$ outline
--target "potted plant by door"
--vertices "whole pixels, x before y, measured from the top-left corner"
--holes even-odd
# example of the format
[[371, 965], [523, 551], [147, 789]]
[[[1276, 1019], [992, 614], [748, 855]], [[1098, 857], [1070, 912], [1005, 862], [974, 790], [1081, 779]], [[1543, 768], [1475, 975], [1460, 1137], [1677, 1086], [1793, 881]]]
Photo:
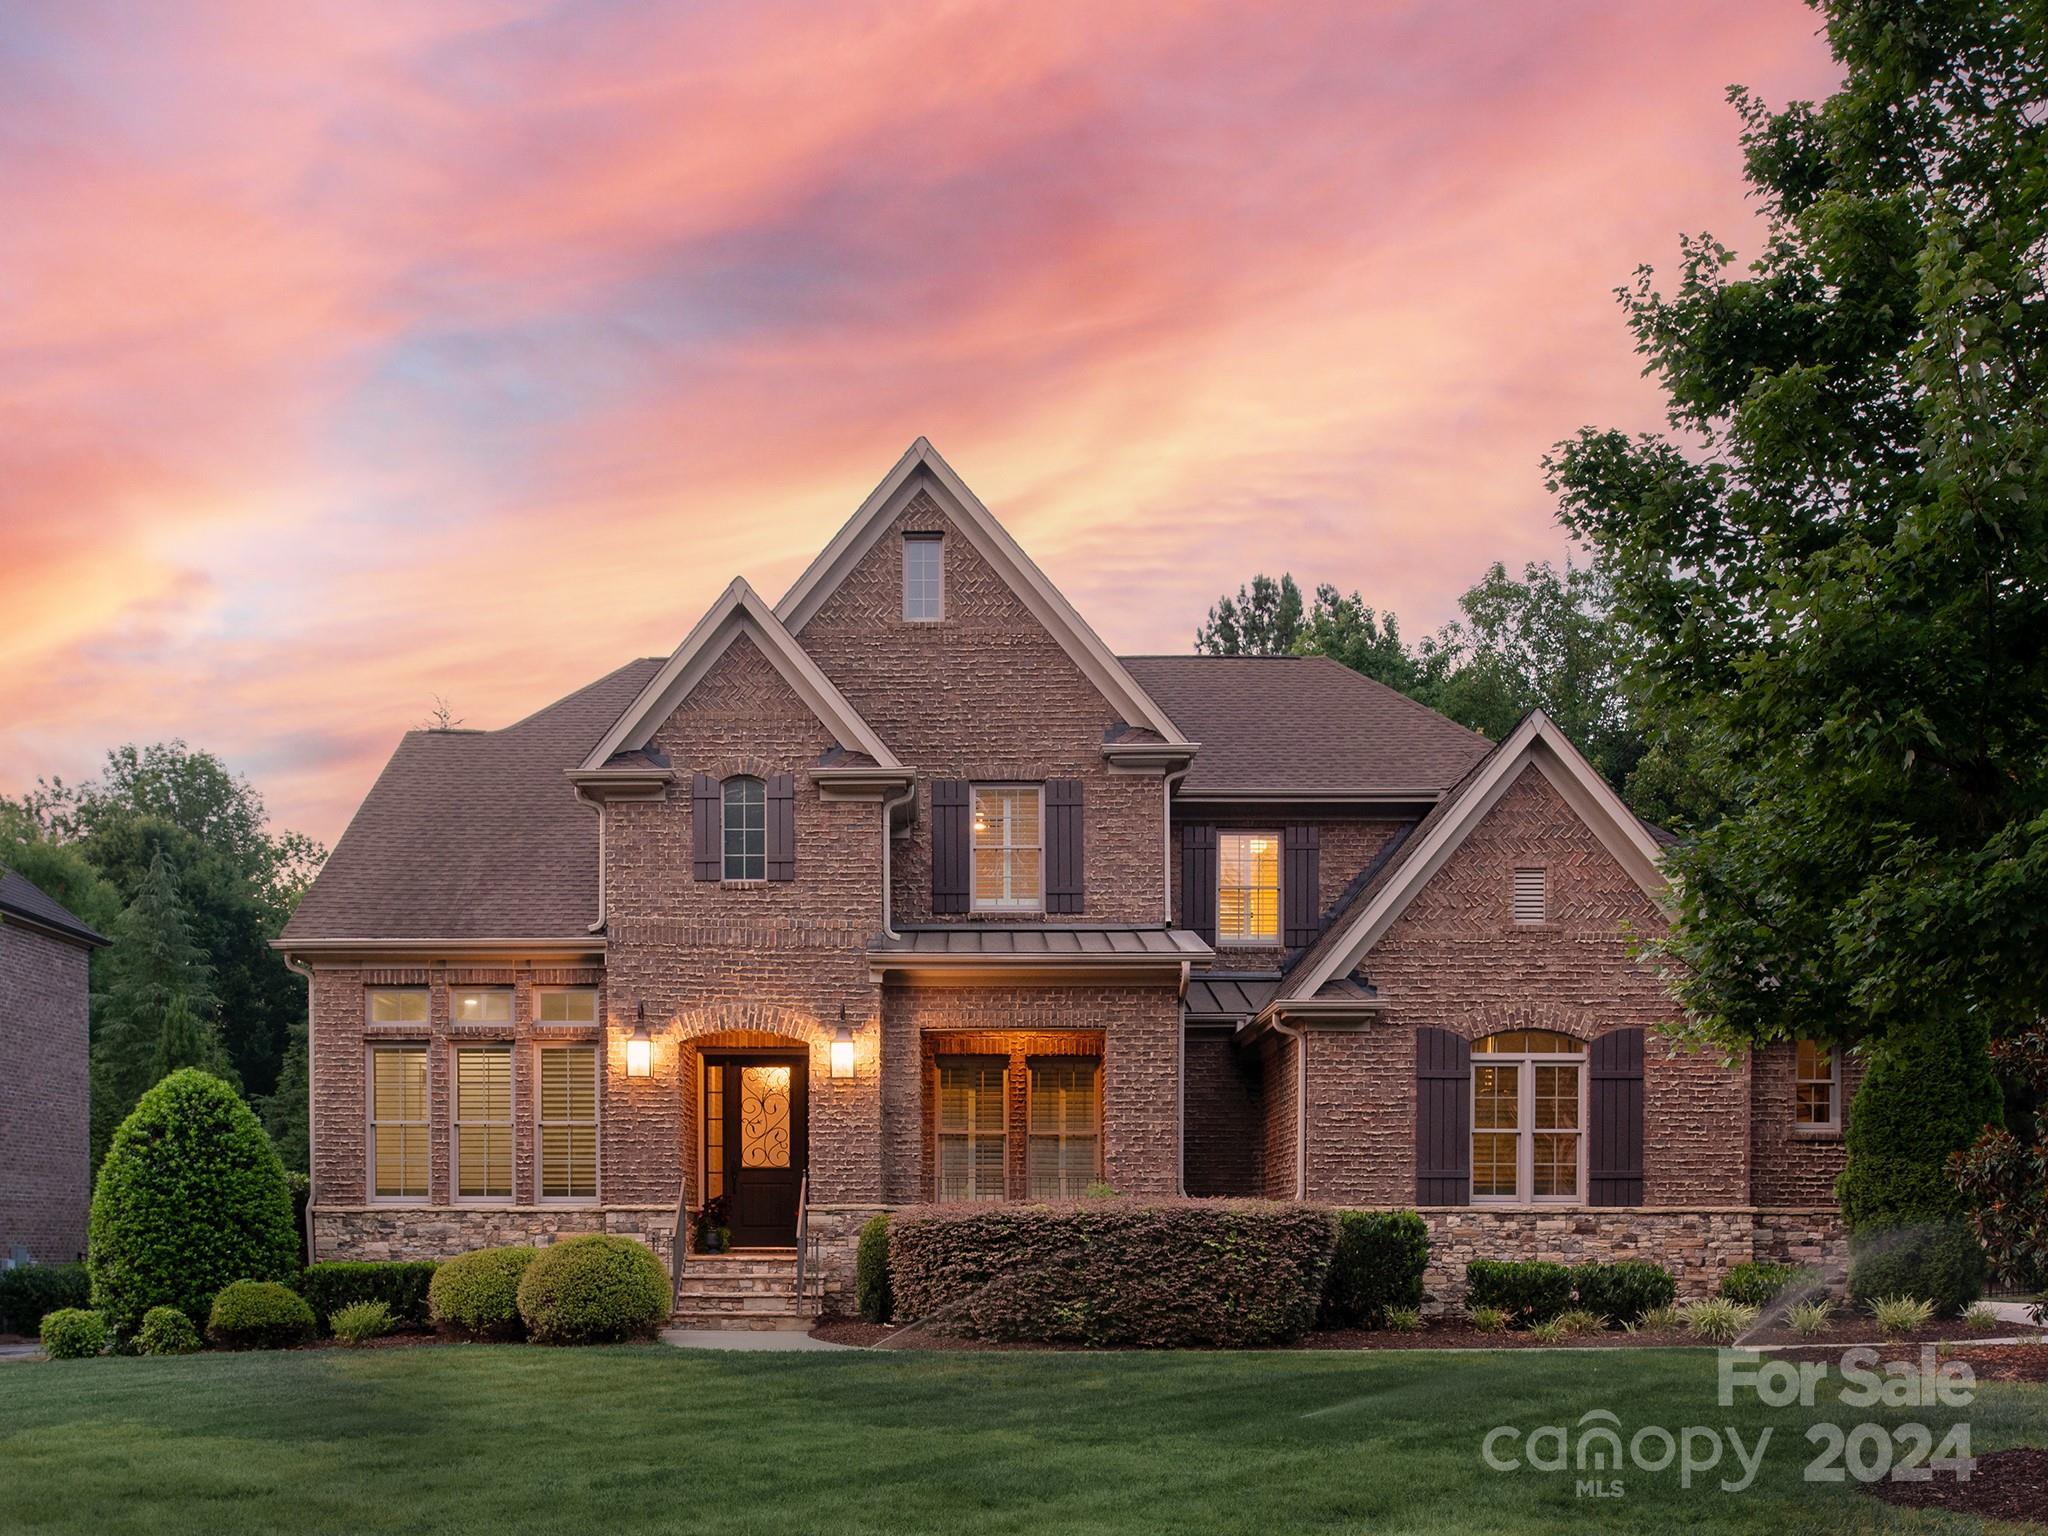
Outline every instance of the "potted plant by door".
[[722, 1194], [708, 1200], [698, 1215], [696, 1227], [696, 1248], [699, 1253], [714, 1254], [730, 1251], [731, 1242], [728, 1222], [729, 1208], [728, 1196]]

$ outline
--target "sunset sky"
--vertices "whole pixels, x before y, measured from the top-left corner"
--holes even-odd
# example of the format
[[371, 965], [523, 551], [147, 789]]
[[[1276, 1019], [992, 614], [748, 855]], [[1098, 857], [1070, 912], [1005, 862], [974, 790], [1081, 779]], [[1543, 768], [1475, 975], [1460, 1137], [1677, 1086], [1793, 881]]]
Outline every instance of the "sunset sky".
[[183, 735], [254, 779], [279, 822], [332, 842], [401, 733], [445, 695], [469, 726], [503, 725], [634, 656], [668, 652], [735, 573], [775, 598], [918, 433], [927, 435], [1116, 649], [1185, 651], [1210, 601], [1260, 568], [1359, 589], [1416, 635], [1442, 622], [1485, 565], [1562, 555], [1539, 457], [1577, 426], [1661, 424], [1611, 293], [1640, 261], [1669, 266], [1683, 229], [1754, 247], [1726, 85], [1743, 81], [1773, 100], [1825, 94], [1835, 78], [1812, 13], [1795, 0], [1250, 5], [985, 3], [218, 4], [13, 3], [0, 17], [0, 789], [91, 773], [109, 745]]

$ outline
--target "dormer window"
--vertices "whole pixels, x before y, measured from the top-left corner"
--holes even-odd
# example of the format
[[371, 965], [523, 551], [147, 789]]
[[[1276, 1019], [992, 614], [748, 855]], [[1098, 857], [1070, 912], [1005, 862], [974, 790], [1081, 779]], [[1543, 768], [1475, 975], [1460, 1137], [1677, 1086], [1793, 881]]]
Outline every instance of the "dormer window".
[[738, 776], [724, 780], [722, 788], [723, 878], [729, 881], [761, 881], [766, 877], [766, 826], [764, 781], [753, 776]]
[[943, 538], [935, 533], [913, 533], [905, 536], [903, 547], [903, 618], [912, 622], [934, 622], [943, 618]]

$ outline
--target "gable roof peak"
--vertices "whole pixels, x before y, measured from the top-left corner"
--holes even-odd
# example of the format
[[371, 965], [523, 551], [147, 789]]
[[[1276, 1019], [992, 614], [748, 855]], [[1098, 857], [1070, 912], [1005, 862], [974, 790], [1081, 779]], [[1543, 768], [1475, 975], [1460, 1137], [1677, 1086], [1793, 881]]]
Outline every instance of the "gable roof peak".
[[879, 539], [898, 513], [920, 490], [930, 493], [950, 519], [1128, 724], [1155, 731], [1165, 745], [1193, 750], [1193, 745], [927, 439], [920, 434], [775, 607], [776, 614], [792, 634], [801, 632]]

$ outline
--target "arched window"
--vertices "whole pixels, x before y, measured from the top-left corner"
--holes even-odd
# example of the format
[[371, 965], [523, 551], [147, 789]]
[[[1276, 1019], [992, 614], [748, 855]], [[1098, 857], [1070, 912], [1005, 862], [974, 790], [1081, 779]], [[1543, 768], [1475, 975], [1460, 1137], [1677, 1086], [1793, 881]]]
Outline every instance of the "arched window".
[[1586, 1052], [1581, 1041], [1557, 1032], [1514, 1029], [1484, 1038], [1472, 1044], [1472, 1200], [1508, 1203], [1579, 1202], [1583, 1197]]
[[727, 880], [763, 880], [766, 873], [765, 789], [763, 780], [750, 776], [735, 776], [724, 781], [722, 786], [723, 878]]

